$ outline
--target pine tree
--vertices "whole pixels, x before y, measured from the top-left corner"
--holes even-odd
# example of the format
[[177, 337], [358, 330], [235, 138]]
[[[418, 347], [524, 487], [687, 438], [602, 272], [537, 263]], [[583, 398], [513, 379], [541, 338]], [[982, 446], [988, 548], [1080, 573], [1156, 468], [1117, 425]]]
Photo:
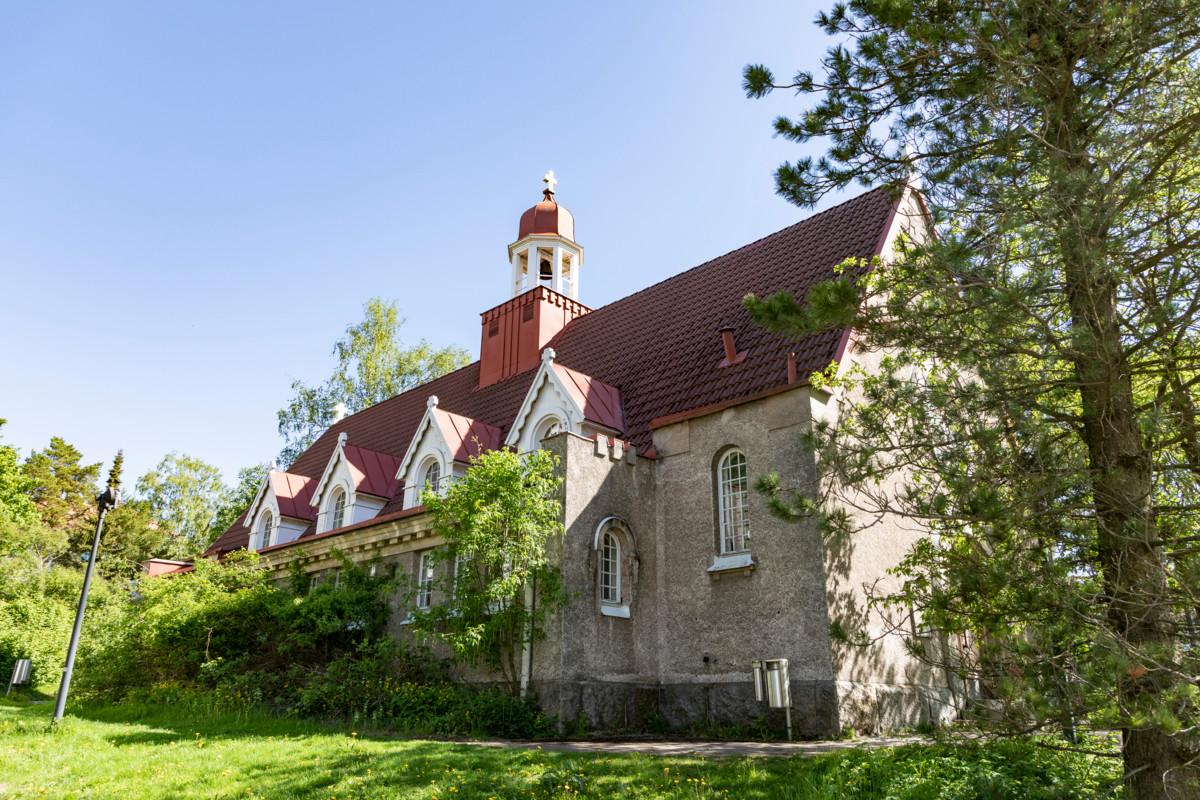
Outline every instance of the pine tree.
[[[875, 372], [843, 371], [833, 383], [843, 400], [838, 426], [816, 426], [812, 439], [833, 479], [818, 500], [854, 493], [858, 505], [905, 517], [936, 533], [913, 550], [901, 568], [906, 589], [880, 602], [922, 611], [927, 625], [975, 635], [977, 660], [955, 666], [984, 681], [1008, 731], [1084, 726], [1120, 729], [1128, 792], [1136, 799], [1197, 796], [1200, 569], [1200, 409], [1200, 89], [1200, 6], [1193, 0], [1145, 0], [1141, 2], [854, 0], [819, 16], [819, 24], [838, 39], [816, 75], [802, 73], [782, 86], [763, 65], [746, 67], [744, 88], [753, 97], [784, 87], [815, 99], [798, 117], [777, 119], [776, 133], [798, 142], [828, 140], [828, 153], [781, 166], [777, 191], [804, 206], [852, 183], [898, 185], [917, 177], [940, 237], [912, 247], [893, 264], [855, 265], [807, 297], [748, 298], [751, 314], [776, 331], [798, 336], [834, 321], [852, 321], [860, 351], [883, 354]], [[812, 498], [782, 495], [777, 478], [764, 483], [783, 515], [811, 512]], [[853, 535], [851, 517], [835, 512], [824, 517], [831, 537]], [[879, 489], [899, 475], [907, 481], [900, 494]]]

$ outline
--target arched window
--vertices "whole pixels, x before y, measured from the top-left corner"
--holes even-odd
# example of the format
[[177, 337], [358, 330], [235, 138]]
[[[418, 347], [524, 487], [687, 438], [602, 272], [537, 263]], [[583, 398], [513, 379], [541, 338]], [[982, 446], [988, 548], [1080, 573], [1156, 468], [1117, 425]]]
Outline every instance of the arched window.
[[556, 416], [549, 416], [539, 422], [535, 429], [534, 443], [535, 447], [540, 445], [543, 440], [559, 433], [562, 429], [562, 424], [560, 419]]
[[427, 552], [421, 554], [418, 567], [418, 583], [416, 599], [417, 609], [428, 609], [431, 603], [434, 568], [432, 555]]
[[600, 615], [630, 619], [634, 589], [637, 583], [637, 570], [636, 547], [632, 533], [626, 523], [618, 517], [605, 517], [597, 526], [592, 544], [596, 557], [596, 582]]
[[749, 537], [747, 464], [744, 454], [739, 449], [729, 449], [718, 461], [715, 478], [717, 483], [719, 542], [720, 553], [724, 554], [748, 550]]
[[438, 492], [441, 478], [439, 461], [434, 460], [430, 460], [426, 466], [422, 488], [427, 489], [434, 492]]
[[612, 529], [604, 530], [602, 537], [600, 553], [600, 594], [602, 603], [617, 605], [621, 604], [621, 546], [619, 540]]
[[343, 526], [345, 522], [346, 498], [346, 491], [341, 487], [337, 487], [334, 491], [329, 502], [329, 523], [328, 530], [332, 530], [337, 529]]
[[271, 542], [271, 535], [273, 524], [273, 516], [270, 511], [266, 511], [261, 515], [258, 535], [259, 549], [269, 546]]

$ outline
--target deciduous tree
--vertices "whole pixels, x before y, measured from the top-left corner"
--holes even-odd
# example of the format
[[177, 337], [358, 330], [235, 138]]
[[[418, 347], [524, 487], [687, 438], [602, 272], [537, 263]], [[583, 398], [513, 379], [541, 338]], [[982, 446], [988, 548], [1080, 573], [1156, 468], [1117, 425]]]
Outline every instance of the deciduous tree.
[[214, 523], [226, 490], [217, 468], [193, 457], [172, 452], [166, 455], [157, 467], [138, 479], [136, 489], [138, 496], [145, 500], [154, 516], [169, 538], [166, 554], [174, 558], [187, 558], [202, 550], [212, 541]]
[[329, 380], [315, 387], [296, 380], [292, 385], [293, 397], [286, 407], [278, 411], [278, 429], [286, 444], [278, 457], [282, 465], [289, 465], [334, 421], [336, 405], [343, 403], [349, 413], [354, 413], [463, 366], [468, 362], [467, 353], [459, 347], [436, 348], [423, 339], [412, 347], [404, 347], [400, 338], [400, 329], [404, 322], [395, 303], [373, 298], [365, 304], [363, 320], [346, 328], [346, 335], [334, 344], [333, 354], [338, 362]]
[[413, 628], [424, 635], [447, 643], [460, 661], [473, 666], [483, 664], [500, 672], [514, 696], [522, 687], [522, 651], [544, 636], [544, 622], [564, 600], [555, 559], [563, 530], [556, 458], [544, 450], [522, 455], [507, 451], [491, 451], [473, 459], [464, 477], [450, 484], [443, 496], [426, 489], [421, 499], [431, 516], [433, 530], [442, 536], [446, 546], [432, 552], [432, 576], [418, 575], [413, 595], [428, 597], [428, 608], [413, 611]]

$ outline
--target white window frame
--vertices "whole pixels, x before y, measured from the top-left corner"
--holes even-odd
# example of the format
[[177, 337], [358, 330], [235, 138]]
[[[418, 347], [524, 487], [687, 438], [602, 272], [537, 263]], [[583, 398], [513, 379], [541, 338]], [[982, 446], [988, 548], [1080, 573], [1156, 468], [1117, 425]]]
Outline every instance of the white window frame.
[[[735, 447], [725, 451], [718, 460], [714, 476], [717, 488], [718, 510], [718, 551], [721, 556], [748, 552], [750, 548], [749, 494], [748, 463], [743, 451]], [[735, 468], [732, 463], [735, 458], [740, 462]]]
[[533, 443], [536, 447], [540, 447], [543, 440], [559, 433], [563, 430], [565, 426], [562, 420], [559, 416], [551, 414], [545, 417], [538, 422], [534, 429], [534, 436]]
[[274, 515], [268, 508], [260, 516], [257, 528], [258, 542], [259, 540], [258, 549], [262, 549], [270, 545], [271, 528], [273, 527]]
[[601, 604], [613, 606], [622, 606], [622, 587], [621, 583], [622, 557], [620, 538], [610, 526], [602, 533], [599, 563], [599, 583]]
[[431, 606], [433, 575], [433, 566], [432, 553], [426, 552], [420, 555], [418, 566], [418, 579], [416, 599], [416, 607], [420, 610], [427, 610]]
[[[327, 505], [327, 530], [331, 531], [345, 526], [346, 522], [346, 512], [349, 507], [348, 494], [344, 486], [338, 485], [333, 490]], [[337, 507], [337, 503], [340, 498], [342, 505], [340, 511]]]

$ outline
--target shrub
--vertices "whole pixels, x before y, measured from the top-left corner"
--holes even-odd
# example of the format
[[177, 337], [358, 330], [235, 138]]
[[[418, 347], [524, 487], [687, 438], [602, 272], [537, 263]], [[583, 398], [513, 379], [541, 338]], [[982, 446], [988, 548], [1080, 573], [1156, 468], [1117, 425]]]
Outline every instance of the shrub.
[[270, 583], [251, 555], [222, 562], [198, 562], [194, 573], [142, 581], [135, 600], [125, 603], [103, 631], [92, 637], [87, 659], [81, 657], [80, 692], [98, 699], [145, 698], [147, 690], [188, 703], [196, 702], [198, 689], [212, 710], [242, 712], [258, 707], [305, 717], [346, 719], [413, 732], [448, 736], [484, 734], [514, 737], [546, 735], [553, 727], [534, 705], [495, 689], [479, 689], [450, 682], [447, 665], [422, 647], [404, 646], [386, 635], [389, 583], [346, 561], [337, 585], [322, 583], [309, 590], [298, 580], [286, 589]]

